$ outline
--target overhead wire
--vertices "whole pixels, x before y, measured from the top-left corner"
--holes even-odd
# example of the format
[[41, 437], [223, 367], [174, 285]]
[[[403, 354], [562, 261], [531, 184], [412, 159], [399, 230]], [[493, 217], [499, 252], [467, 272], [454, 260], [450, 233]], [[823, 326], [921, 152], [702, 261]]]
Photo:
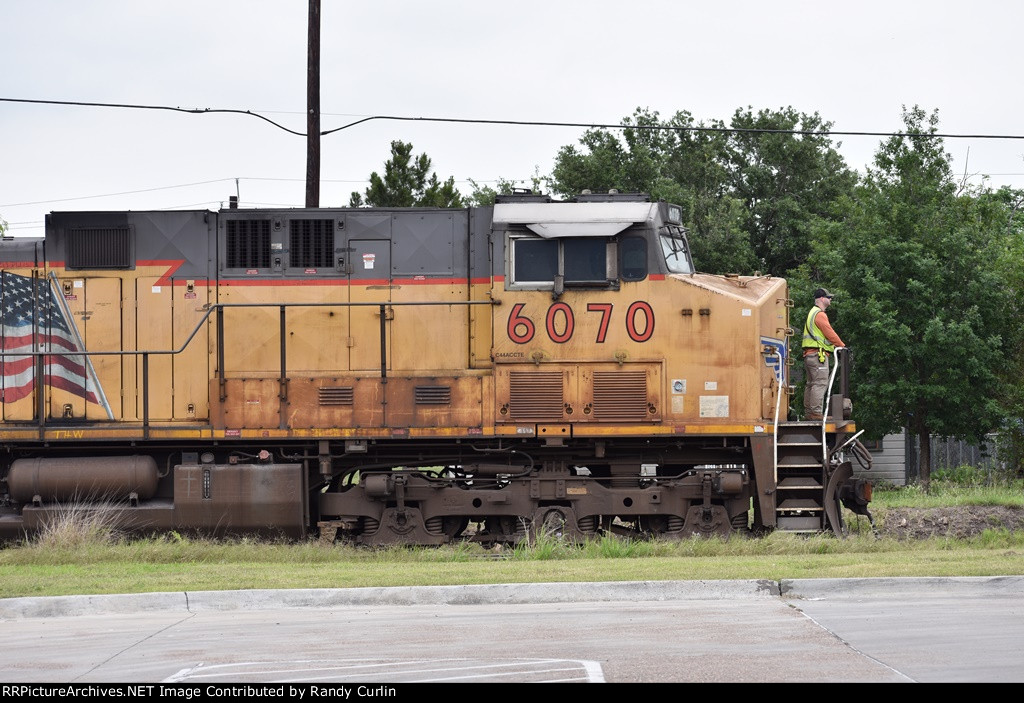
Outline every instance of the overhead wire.
[[[1024, 135], [996, 134], [967, 134], [924, 132], [887, 132], [865, 131], [776, 129], [704, 126], [616, 124], [589, 122], [567, 122], [439, 117], [417, 117], [393, 115], [369, 115], [338, 127], [322, 130], [319, 134], [324, 137], [372, 121], [395, 121], [493, 125], [562, 127], [594, 129], [621, 129], [626, 130], [772, 134], [786, 134], [806, 136], [855, 136], [993, 139], [1024, 140]], [[184, 108], [175, 106], [20, 98], [0, 97], [0, 102], [15, 103], [179, 112], [189, 114], [238, 114], [257, 118], [292, 135], [306, 137], [307, 133], [291, 129], [254, 110], [227, 108]], [[21, 203], [0, 204], [0, 207], [14, 207], [127, 195], [197, 185], [202, 185], [239, 179], [224, 178], [185, 184], [158, 187], [91, 196], [82, 196]], [[344, 179], [327, 179], [327, 182], [364, 182]], [[302, 180], [296, 179], [252, 178], [247, 180]]]
[[[344, 125], [320, 131], [320, 136], [325, 136], [376, 120], [437, 122], [442, 123], [525, 126], [566, 127], [597, 129], [627, 129], [647, 131], [669, 131], [770, 134], [789, 134], [807, 136], [861, 136], [991, 139], [1024, 140], [1024, 135], [996, 134], [967, 134], [924, 132], [891, 132], [869, 131], [777, 129], [705, 126], [613, 124], [586, 122], [564, 122], [494, 119], [449, 118], [439, 117], [418, 117], [391, 115], [369, 115]], [[257, 118], [293, 135], [307, 137], [308, 133], [290, 129], [256, 111], [230, 108], [185, 108], [173, 106], [33, 99], [0, 97], [0, 102], [168, 111], [196, 114], [212, 114], [221, 113], [245, 115]]]
[[378, 115], [366, 117], [343, 126], [320, 132], [323, 136], [373, 120], [422, 121], [473, 124], [491, 124], [533, 126], [580, 127], [595, 129], [626, 129], [648, 131], [673, 131], [696, 132], [772, 134], [788, 134], [806, 136], [865, 136], [997, 139], [1024, 139], [1024, 135], [955, 134], [925, 132], [889, 132], [777, 129], [692, 126], [663, 125], [612, 124], [573, 122], [550, 122], [480, 119], [416, 117]]
[[0, 207], [14, 207], [43, 204], [55, 202], [64, 202], [78, 200], [129, 195], [171, 189], [201, 185], [205, 185], [227, 181], [234, 181], [234, 178], [222, 178], [190, 183], [156, 187], [119, 192], [88, 196], [80, 196], [64, 198], [56, 198], [39, 201], [16, 203], [0, 204]]
[[[175, 189], [226, 182], [249, 181], [298, 182], [305, 182], [304, 178], [239, 177], [231, 177], [186, 183], [109, 193], [61, 198], [53, 198], [40, 201], [34, 201], [14, 203], [0, 203], [0, 208], [7, 208], [38, 205], [52, 203], [96, 199]], [[321, 178], [321, 183], [368, 183], [367, 179], [327, 179]], [[481, 183], [497, 182], [497, 179], [481, 179], [474, 182]], [[459, 182], [463, 182], [460, 178]]]
[[219, 113], [225, 113], [249, 115], [265, 121], [278, 128], [295, 135], [306, 137], [306, 133], [292, 130], [258, 113], [247, 110], [235, 109], [207, 108], [185, 108], [169, 106], [93, 102], [85, 101], [69, 101], [13, 98], [0, 98], [1, 102], [75, 106], [98, 107], [166, 111], [171, 111], [194, 114]]

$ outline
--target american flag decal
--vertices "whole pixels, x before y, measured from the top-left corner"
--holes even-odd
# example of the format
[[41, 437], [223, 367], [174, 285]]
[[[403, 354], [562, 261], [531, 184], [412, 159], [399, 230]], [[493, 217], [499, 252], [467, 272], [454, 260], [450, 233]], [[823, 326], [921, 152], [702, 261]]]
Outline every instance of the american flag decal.
[[5, 354], [0, 360], [0, 383], [0, 397], [4, 403], [13, 402], [32, 394], [35, 388], [35, 356], [6, 355], [11, 353], [48, 352], [43, 358], [43, 384], [73, 393], [91, 403], [107, 406], [87, 356], [74, 356], [66, 353], [80, 351], [77, 331], [64, 306], [57, 298], [52, 285], [48, 280], [1, 272], [0, 277], [0, 318], [2, 322], [2, 334], [0, 348]]

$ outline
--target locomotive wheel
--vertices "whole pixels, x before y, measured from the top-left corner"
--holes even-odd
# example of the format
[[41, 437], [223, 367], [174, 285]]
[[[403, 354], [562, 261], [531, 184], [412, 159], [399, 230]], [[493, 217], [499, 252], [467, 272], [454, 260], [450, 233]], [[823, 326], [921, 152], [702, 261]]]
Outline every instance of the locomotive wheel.
[[662, 515], [654, 515], [652, 516], [640, 516], [639, 521], [641, 532], [650, 537], [656, 539], [663, 536], [668, 530], [669, 521], [668, 516]]
[[682, 536], [687, 537], [696, 536], [705, 537], [715, 535], [726, 537], [730, 536], [733, 528], [731, 520], [725, 508], [720, 505], [712, 505], [707, 508], [701, 505], [692, 505], [687, 513]]
[[472, 537], [473, 541], [488, 549], [501, 545], [513, 546], [522, 539], [524, 535], [525, 519], [511, 516], [492, 516], [485, 519], [483, 529]]
[[564, 536], [566, 529], [567, 518], [561, 510], [557, 509], [551, 509], [544, 513], [537, 531], [538, 535], [560, 539]]
[[451, 516], [443, 518], [442, 529], [443, 533], [453, 539], [460, 537], [468, 527], [469, 521], [468, 517]]
[[575, 511], [567, 507], [551, 506], [539, 508], [535, 513], [529, 529], [529, 539], [531, 544], [536, 544], [537, 540], [546, 539], [558, 541], [578, 542], [583, 540], [584, 536], [577, 527]]

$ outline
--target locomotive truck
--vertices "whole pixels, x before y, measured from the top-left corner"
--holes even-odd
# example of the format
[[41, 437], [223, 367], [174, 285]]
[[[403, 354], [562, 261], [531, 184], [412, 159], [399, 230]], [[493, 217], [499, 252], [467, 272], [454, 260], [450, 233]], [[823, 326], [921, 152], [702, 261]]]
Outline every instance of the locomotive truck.
[[695, 271], [680, 207], [639, 194], [585, 193], [564, 202], [526, 191], [498, 198], [493, 206], [458, 209], [410, 208], [229, 209], [184, 211], [52, 212], [42, 238], [4, 240], [0, 246], [3, 386], [0, 434], [0, 537], [11, 539], [35, 532], [69, 510], [105, 511], [125, 530], [318, 537], [365, 545], [439, 545], [458, 540], [509, 545], [547, 533], [574, 540], [610, 533], [667, 539], [771, 530], [844, 533], [843, 507], [868, 517], [871, 484], [852, 472], [859, 444], [842, 375], [821, 423], [790, 420], [790, 299], [786, 280], [764, 275], [708, 275]]

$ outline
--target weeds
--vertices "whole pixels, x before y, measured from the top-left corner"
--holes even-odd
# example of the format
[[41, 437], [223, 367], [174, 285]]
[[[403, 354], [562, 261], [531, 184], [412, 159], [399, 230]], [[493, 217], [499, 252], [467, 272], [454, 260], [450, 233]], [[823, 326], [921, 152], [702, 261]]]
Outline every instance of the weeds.
[[572, 551], [578, 549], [558, 537], [540, 532], [531, 540], [522, 540], [513, 548], [509, 559], [523, 561], [537, 561], [564, 558]]
[[635, 558], [652, 556], [651, 543], [646, 543], [628, 538], [618, 538], [611, 535], [603, 535], [599, 539], [587, 542], [581, 551], [583, 558]]
[[116, 544], [123, 540], [123, 509], [111, 501], [103, 501], [96, 503], [74, 503], [66, 505], [58, 505], [51, 517], [47, 519], [40, 530], [28, 540], [28, 544], [37, 548], [62, 551], [69, 550], [76, 550], [86, 547]]

